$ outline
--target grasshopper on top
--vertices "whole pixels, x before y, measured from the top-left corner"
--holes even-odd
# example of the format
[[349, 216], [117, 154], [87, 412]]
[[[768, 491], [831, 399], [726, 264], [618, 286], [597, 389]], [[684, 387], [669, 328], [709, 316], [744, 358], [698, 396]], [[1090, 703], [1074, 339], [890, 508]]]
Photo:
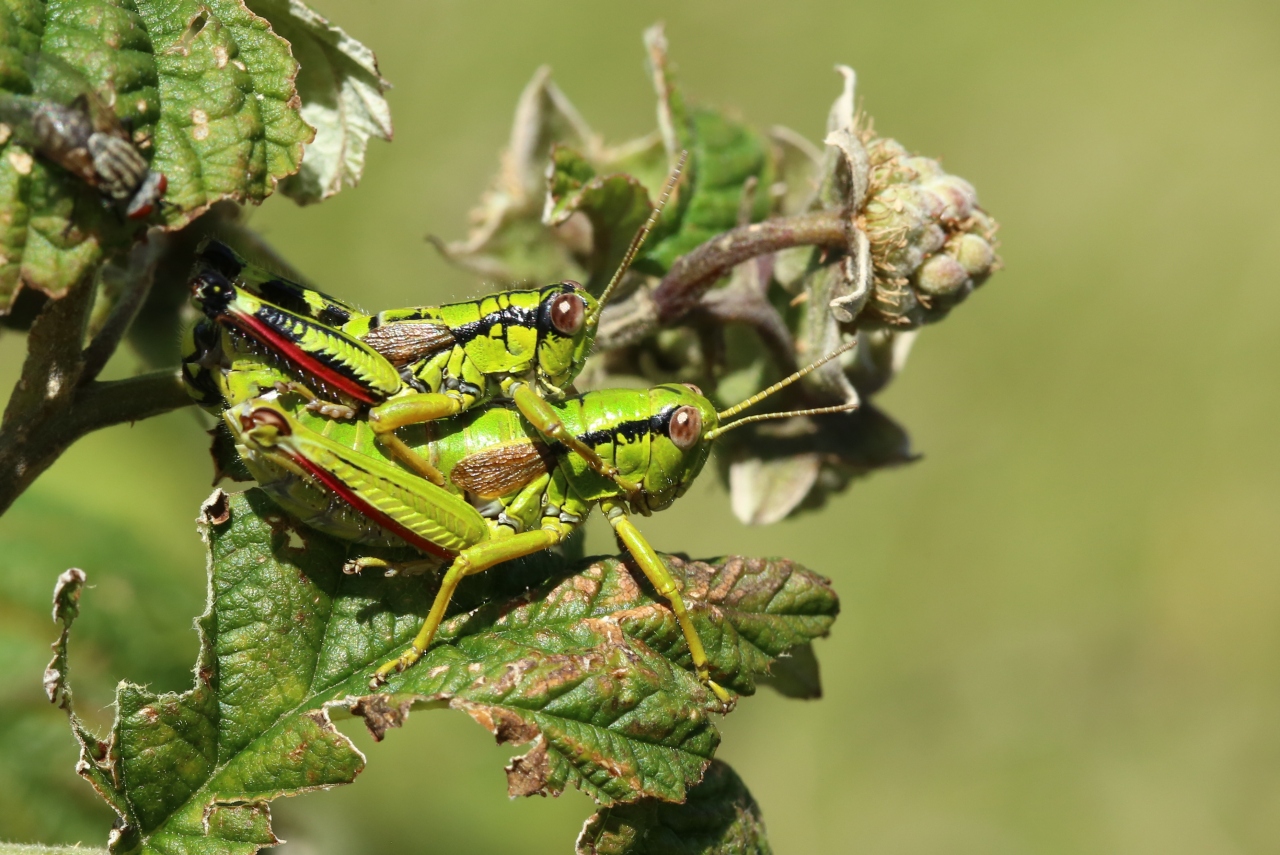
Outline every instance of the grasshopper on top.
[[211, 241], [203, 249], [191, 284], [194, 301], [206, 316], [189, 334], [184, 361], [186, 385], [198, 402], [215, 411], [243, 400], [225, 395], [216, 376], [228, 368], [221, 355], [239, 348], [224, 337], [247, 339], [277, 359], [291, 376], [290, 389], [311, 399], [311, 408], [333, 418], [364, 417], [394, 458], [438, 485], [444, 482], [442, 473], [407, 446], [394, 432], [403, 427], [452, 416], [495, 399], [509, 399], [546, 439], [567, 445], [593, 468], [628, 491], [639, 488], [568, 432], [547, 400], [564, 398], [583, 366], [593, 344], [603, 304], [625, 272], [655, 223], [681, 172], [682, 158], [651, 217], [634, 237], [619, 268], [598, 300], [572, 280], [532, 290], [503, 291], [474, 300], [438, 306], [391, 310], [369, 315], [320, 293], [251, 266], [224, 245]]
[[[565, 443], [551, 441], [515, 408], [492, 406], [438, 424], [422, 450], [447, 477], [444, 487], [428, 483], [379, 456], [362, 437], [362, 422], [345, 425], [332, 422], [320, 433], [305, 424], [316, 417], [296, 405], [300, 398], [274, 391], [227, 409], [223, 416], [250, 471], [279, 504], [307, 524], [340, 537], [373, 543], [403, 542], [449, 563], [433, 606], [410, 649], [378, 669], [374, 684], [417, 661], [433, 640], [456, 586], [464, 577], [559, 544], [599, 506], [627, 551], [670, 605], [683, 631], [697, 675], [724, 701], [729, 695], [711, 680], [709, 662], [676, 583], [630, 516], [663, 510], [684, 494], [707, 462], [713, 439], [738, 425], [761, 419], [849, 410], [850, 404], [726, 420], [848, 349], [852, 343], [742, 403], [718, 412], [696, 387], [681, 384], [595, 391], [549, 405], [568, 433], [638, 486], [624, 491]], [[357, 567], [382, 563], [362, 558]]]

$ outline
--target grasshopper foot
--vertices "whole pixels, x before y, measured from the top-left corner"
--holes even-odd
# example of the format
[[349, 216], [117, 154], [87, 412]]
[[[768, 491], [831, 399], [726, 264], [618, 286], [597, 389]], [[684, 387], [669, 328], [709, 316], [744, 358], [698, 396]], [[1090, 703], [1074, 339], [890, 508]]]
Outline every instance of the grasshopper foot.
[[732, 710], [735, 705], [735, 700], [734, 696], [714, 681], [708, 678], [703, 681], [721, 703], [721, 712], [726, 714]]
[[371, 689], [376, 689], [385, 684], [391, 674], [402, 672], [417, 662], [421, 657], [423, 652], [416, 647], [411, 646], [396, 659], [386, 663], [377, 669], [369, 684]]

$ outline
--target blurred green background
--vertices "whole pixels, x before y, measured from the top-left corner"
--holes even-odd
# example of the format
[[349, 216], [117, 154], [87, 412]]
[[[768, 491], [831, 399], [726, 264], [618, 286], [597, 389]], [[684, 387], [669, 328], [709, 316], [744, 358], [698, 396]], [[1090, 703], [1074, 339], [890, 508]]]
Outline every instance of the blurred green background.
[[[961, 853], [1254, 853], [1280, 848], [1280, 457], [1273, 439], [1280, 414], [1280, 277], [1275, 266], [1280, 227], [1280, 5], [1259, 2], [1029, 3], [657, 2], [315, 2], [318, 9], [374, 49], [389, 80], [397, 141], [372, 145], [363, 185], [313, 209], [272, 198], [250, 221], [290, 260], [325, 289], [373, 308], [473, 295], [479, 285], [442, 262], [422, 236], [462, 237], [469, 209], [493, 172], [520, 88], [543, 62], [590, 122], [614, 141], [651, 130], [654, 104], [643, 64], [642, 28], [663, 18], [686, 92], [703, 103], [734, 107], [757, 128], [781, 123], [817, 139], [840, 82], [831, 65], [851, 63], [875, 127], [975, 183], [985, 207], [1001, 221], [1005, 269], [941, 325], [924, 330], [906, 371], [878, 401], [910, 429], [923, 461], [864, 480], [824, 510], [765, 530], [741, 527], [710, 477], [676, 511], [644, 522], [656, 547], [702, 555], [782, 553], [834, 578], [844, 607], [831, 639], [818, 644], [827, 697], [803, 704], [764, 691], [725, 720], [722, 752], [760, 800], [776, 852]], [[192, 524], [211, 477], [201, 422], [191, 410], [93, 435], [68, 452], [0, 522], [0, 668], [0, 839], [103, 844], [110, 816], [73, 772], [74, 751], [62, 716], [44, 701], [39, 680], [55, 631], [47, 616], [52, 581], [68, 565], [84, 567], [92, 584], [73, 654], [82, 711], [105, 724], [114, 681], [128, 677], [168, 691], [186, 688], [197, 645], [189, 621], [203, 607], [204, 555]], [[290, 855], [369, 851], [566, 853], [591, 806], [582, 795], [509, 802], [501, 766], [508, 753], [463, 715], [432, 711], [375, 746], [347, 721], [370, 763], [355, 786], [276, 803], [277, 827]], [[0, 387], [11, 388], [24, 348], [22, 336], [0, 333]], [[596, 519], [588, 548], [611, 545]]]

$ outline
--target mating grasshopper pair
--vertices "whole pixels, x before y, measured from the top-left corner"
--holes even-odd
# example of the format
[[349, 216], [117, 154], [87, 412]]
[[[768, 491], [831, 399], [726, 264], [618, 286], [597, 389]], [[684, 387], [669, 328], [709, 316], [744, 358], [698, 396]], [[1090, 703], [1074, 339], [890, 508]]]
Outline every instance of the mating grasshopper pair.
[[[619, 389], [564, 396], [590, 348], [603, 299], [622, 273], [596, 301], [569, 282], [534, 291], [505, 292], [470, 303], [365, 315], [320, 294], [245, 266], [227, 249], [207, 249], [192, 289], [206, 316], [189, 340], [185, 376], [196, 400], [220, 410], [251, 473], [279, 504], [307, 524], [348, 540], [375, 544], [406, 543], [449, 563], [439, 592], [411, 648], [377, 670], [373, 685], [416, 662], [429, 646], [461, 578], [561, 543], [599, 505], [625, 548], [671, 607], [684, 633], [696, 674], [724, 701], [729, 695], [711, 680], [708, 660], [677, 585], [630, 517], [663, 509], [685, 492], [707, 461], [713, 440], [732, 426], [781, 413], [723, 422], [848, 348], [841, 349], [753, 398], [719, 413], [696, 387], [673, 383], [645, 390]], [[843, 405], [800, 411], [806, 414], [851, 409]], [[645, 234], [642, 229], [628, 253], [628, 262]]]

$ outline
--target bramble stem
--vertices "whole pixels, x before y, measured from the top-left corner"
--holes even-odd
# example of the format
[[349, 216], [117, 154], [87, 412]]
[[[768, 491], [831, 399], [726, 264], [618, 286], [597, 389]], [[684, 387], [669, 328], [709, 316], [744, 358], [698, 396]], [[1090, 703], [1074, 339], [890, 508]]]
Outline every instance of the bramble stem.
[[606, 350], [635, 343], [660, 327], [672, 324], [697, 306], [708, 289], [742, 262], [792, 247], [811, 246], [848, 250], [853, 225], [840, 210], [824, 210], [768, 220], [738, 227], [714, 237], [675, 261], [656, 289], [649, 291], [643, 289], [605, 309], [597, 337], [599, 349]]
[[121, 380], [92, 382], [77, 389], [63, 406], [51, 408], [17, 422], [7, 418], [0, 430], [0, 514], [4, 513], [18, 496], [72, 444], [81, 437], [98, 429], [151, 417], [191, 404], [178, 371], [168, 369]]
[[135, 251], [126, 284], [102, 309], [104, 320], [88, 345], [84, 343], [97, 289], [91, 276], [74, 286], [62, 299], [51, 301], [36, 319], [28, 336], [28, 354], [0, 424], [0, 514], [4, 513], [17, 497], [78, 438], [99, 428], [149, 417], [190, 403], [177, 371], [172, 369], [123, 380], [102, 382], [95, 379], [117, 348], [150, 290], [157, 254]]
[[689, 253], [677, 259], [652, 294], [658, 324], [670, 324], [695, 306], [705, 291], [743, 261], [783, 249], [808, 245], [844, 249], [849, 245], [851, 224], [842, 211], [824, 210], [768, 220], [735, 228], [707, 241]]

